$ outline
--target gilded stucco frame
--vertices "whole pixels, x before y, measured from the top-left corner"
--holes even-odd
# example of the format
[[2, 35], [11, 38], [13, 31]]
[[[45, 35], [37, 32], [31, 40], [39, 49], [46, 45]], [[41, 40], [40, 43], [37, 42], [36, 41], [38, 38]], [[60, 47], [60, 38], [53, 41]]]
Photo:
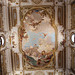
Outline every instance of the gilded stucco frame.
[[[51, 60], [51, 62], [54, 57], [54, 61], [55, 61], [55, 52], [58, 48], [58, 40], [57, 42], [58, 34], [58, 30], [55, 24], [55, 15], [54, 17], [55, 12], [53, 7], [51, 7], [52, 13], [50, 14], [45, 8], [41, 7], [33, 7], [29, 9], [28, 10], [25, 15], [24, 15], [22, 20], [21, 21], [21, 26], [19, 26], [18, 30], [19, 38], [20, 40], [20, 34], [19, 33], [21, 28], [22, 28], [24, 17], [25, 19], [26, 14], [30, 11], [34, 9], [40, 9], [45, 10], [51, 19], [52, 23], [52, 27], [54, 28], [55, 32], [55, 50], [53, 52], [53, 57]], [[50, 64], [49, 62], [46, 66], [42, 67], [37, 67], [31, 66], [35, 69], [47, 69], [47, 68], [44, 67], [47, 67], [48, 64]], [[20, 52], [24, 55], [24, 53], [22, 49], [22, 45], [20, 41], [19, 42], [19, 48]], [[54, 64], [54, 66], [52, 67], [54, 70], [55, 66], [55, 62]], [[24, 69], [26, 69], [25, 67]], [[48, 70], [49, 69], [50, 69], [49, 67]], [[24, 65], [23, 64], [23, 66], [24, 66]]]
[[[12, 27], [15, 27], [17, 23], [17, 12], [16, 7], [11, 7], [11, 15], [12, 23]], [[14, 14], [16, 14], [16, 18], [14, 18]]]
[[[59, 68], [63, 68], [63, 62], [64, 60], [63, 60], [63, 54], [64, 54], [64, 51], [59, 51], [59, 53], [58, 53], [58, 59], [59, 59], [58, 61], [58, 66]], [[59, 60], [61, 59], [61, 61], [59, 65]], [[59, 59], [59, 58], [61, 58]]]
[[[15, 74], [15, 72], [20, 70], [20, 62], [17, 63], [19, 63], [17, 68], [16, 66], [16, 62], [18, 61], [16, 60], [19, 56], [17, 52], [16, 54], [15, 52], [11, 50], [11, 54], [12, 64], [12, 69], [14, 72]], [[19, 59], [18, 59], [19, 62], [21, 60]], [[16, 57], [15, 58], [15, 56], [16, 56]]]
[[[72, 12], [75, 10], [72, 10], [72, 6], [75, 4], [75, 0], [73, 0], [71, 3], [71, 17], [74, 16]], [[71, 21], [71, 29], [75, 29], [75, 28], [74, 24], [72, 27], [73, 22], [72, 24], [72, 18]]]
[[[20, 61], [18, 53], [14, 53], [14, 59], [15, 71], [19, 71], [20, 69]], [[18, 65], [17, 63], [18, 61]], [[17, 65], [17, 66], [16, 67], [16, 65]]]

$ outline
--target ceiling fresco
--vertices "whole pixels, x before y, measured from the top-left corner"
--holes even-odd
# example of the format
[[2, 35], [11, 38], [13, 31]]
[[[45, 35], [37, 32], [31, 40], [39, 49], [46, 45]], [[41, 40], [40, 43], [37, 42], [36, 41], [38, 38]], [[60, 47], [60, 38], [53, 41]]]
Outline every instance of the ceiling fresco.
[[[74, 6], [75, 0], [0, 0], [0, 60], [1, 58], [0, 71], [1, 69], [0, 75], [21, 75], [59, 75], [68, 74], [66, 75], [72, 74], [74, 75], [75, 69], [75, 24], [74, 26], [75, 19], [71, 19], [74, 18], [75, 18], [74, 14], [75, 12], [74, 13], [75, 4]], [[1, 73], [2, 71], [2, 74]]]
[[20, 35], [21, 39], [20, 39], [22, 46], [21, 44], [22, 48], [23, 53], [24, 51], [24, 56], [29, 64], [35, 67], [39, 67], [39, 66], [43, 67], [44, 66], [50, 62], [54, 56], [55, 44], [55, 31], [53, 27], [52, 26], [51, 19], [46, 11], [42, 9], [35, 9], [31, 10], [27, 13], [23, 22], [23, 26], [22, 26], [23, 28], [20, 33]]

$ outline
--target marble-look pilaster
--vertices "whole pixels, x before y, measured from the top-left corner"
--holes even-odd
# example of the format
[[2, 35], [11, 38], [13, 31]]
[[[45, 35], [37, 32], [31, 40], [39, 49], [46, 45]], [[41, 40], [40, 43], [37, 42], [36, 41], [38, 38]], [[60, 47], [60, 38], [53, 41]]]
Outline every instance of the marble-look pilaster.
[[22, 55], [23, 54], [19, 53], [19, 57], [20, 63], [20, 70], [23, 71], [23, 64], [22, 59]]
[[9, 74], [12, 70], [11, 55], [11, 47], [9, 43], [9, 36], [10, 34], [9, 29], [8, 16], [8, 0], [2, 0], [3, 6], [2, 5], [3, 13], [3, 22], [5, 35], [6, 40], [6, 44], [5, 57], [6, 58], [5, 61], [6, 65], [7, 75], [9, 75]]
[[[6, 67], [7, 70], [7, 73], [10, 73], [12, 72], [12, 68], [11, 55], [11, 46], [9, 40], [10, 31], [9, 33], [8, 31], [5, 35], [6, 39], [7, 37], [6, 42], [6, 46], [5, 55], [6, 59], [5, 60], [7, 69]], [[9, 75], [10, 74], [8, 74], [8, 75]]]
[[55, 24], [57, 27], [58, 23], [58, 15], [57, 17], [58, 11], [58, 6], [55, 6]]
[[7, 0], [3, 0], [2, 4], [3, 2], [2, 10], [3, 8], [3, 19], [4, 31], [9, 31], [9, 27], [8, 20], [8, 1]]
[[9, 30], [8, 17], [8, 8], [5, 6], [3, 6], [3, 19], [4, 31], [8, 31]]
[[55, 52], [56, 58], [56, 69], [58, 69], [58, 52], [59, 51]]
[[9, 29], [8, 16], [8, 0], [3, 0], [2, 2], [3, 4], [3, 8], [2, 6], [3, 12], [3, 24], [4, 26], [5, 38], [8, 38], [6, 40], [6, 44], [5, 57], [6, 57], [5, 61], [6, 65], [7, 75], [9, 75], [9, 74], [12, 70], [11, 55], [11, 47], [9, 43], [9, 36], [10, 34]]
[[71, 1], [69, 0], [68, 0], [66, 4], [66, 75], [69, 75], [69, 69], [71, 69], [71, 53], [70, 40], [70, 35], [71, 23], [71, 6], [69, 2]]
[[12, 71], [12, 67], [11, 58], [11, 51], [12, 50], [9, 49], [5, 50], [6, 62], [7, 73], [10, 73]]
[[57, 16], [58, 12], [58, 5], [56, 4], [57, 2], [57, 0], [55, 0], [55, 24], [57, 27], [58, 23], [58, 14]]
[[16, 7], [17, 13], [17, 25], [20, 25], [20, 7]]

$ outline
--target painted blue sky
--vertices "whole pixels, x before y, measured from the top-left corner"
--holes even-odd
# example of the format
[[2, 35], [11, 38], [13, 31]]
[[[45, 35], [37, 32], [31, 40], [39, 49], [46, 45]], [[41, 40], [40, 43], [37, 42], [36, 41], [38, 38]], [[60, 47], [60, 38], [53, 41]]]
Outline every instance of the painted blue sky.
[[[25, 49], [26, 47], [35, 46], [36, 43], [36, 46], [39, 46], [38, 42], [39, 44], [39, 39], [42, 38], [43, 39], [47, 37], [43, 37], [45, 36], [42, 34], [46, 32], [39, 32], [37, 33], [30, 31], [27, 32], [29, 39], [29, 40], [25, 45]], [[51, 37], [51, 41], [54, 42], [55, 42], [55, 33], [51, 34], [49, 33], [46, 35]]]

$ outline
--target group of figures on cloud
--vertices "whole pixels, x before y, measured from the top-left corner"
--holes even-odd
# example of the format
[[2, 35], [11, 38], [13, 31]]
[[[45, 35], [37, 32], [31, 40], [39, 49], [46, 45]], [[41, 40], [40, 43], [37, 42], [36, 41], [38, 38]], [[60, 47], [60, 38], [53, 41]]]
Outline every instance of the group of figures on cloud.
[[50, 61], [53, 56], [53, 52], [48, 52], [48, 53], [43, 50], [41, 53], [37, 52], [36, 54], [35, 50], [33, 53], [33, 50], [31, 54], [27, 54], [25, 50], [24, 55], [24, 56], [29, 64], [35, 67], [43, 66], [50, 62]]

